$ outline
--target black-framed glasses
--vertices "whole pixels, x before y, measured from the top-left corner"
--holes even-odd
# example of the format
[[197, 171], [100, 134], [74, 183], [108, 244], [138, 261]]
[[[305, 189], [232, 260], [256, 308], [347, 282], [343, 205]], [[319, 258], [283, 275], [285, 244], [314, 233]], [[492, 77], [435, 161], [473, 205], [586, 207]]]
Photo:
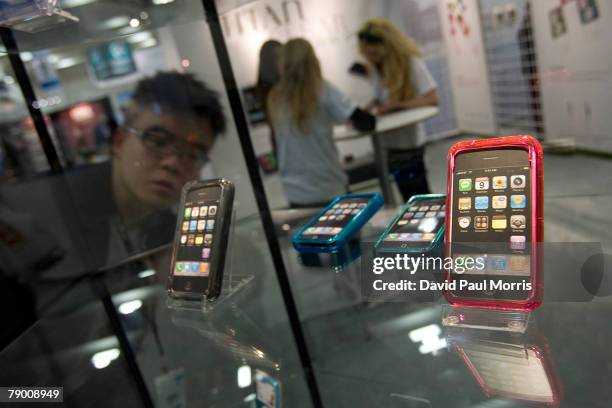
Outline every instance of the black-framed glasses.
[[185, 164], [196, 166], [204, 165], [210, 161], [206, 148], [185, 142], [171, 133], [161, 128], [156, 128], [146, 129], [142, 131], [128, 126], [122, 126], [123, 130], [138, 137], [147, 148], [159, 157], [164, 157], [175, 154], [185, 161]]

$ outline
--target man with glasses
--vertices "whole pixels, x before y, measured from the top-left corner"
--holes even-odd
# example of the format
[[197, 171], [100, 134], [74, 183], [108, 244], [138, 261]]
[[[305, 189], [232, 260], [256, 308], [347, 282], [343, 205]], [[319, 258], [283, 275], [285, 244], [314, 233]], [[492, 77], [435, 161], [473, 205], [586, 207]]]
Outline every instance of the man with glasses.
[[171, 242], [175, 223], [175, 215], [170, 210], [179, 203], [181, 188], [188, 181], [199, 178], [201, 170], [208, 160], [208, 155], [217, 137], [225, 128], [225, 119], [216, 93], [191, 75], [171, 72], [157, 74], [139, 82], [125, 111], [125, 122], [113, 131], [111, 163], [81, 175], [77, 184], [73, 188], [80, 206], [79, 211], [85, 218], [86, 242], [93, 247], [97, 257], [104, 256], [95, 263], [107, 265], [122, 261], [125, 257]]

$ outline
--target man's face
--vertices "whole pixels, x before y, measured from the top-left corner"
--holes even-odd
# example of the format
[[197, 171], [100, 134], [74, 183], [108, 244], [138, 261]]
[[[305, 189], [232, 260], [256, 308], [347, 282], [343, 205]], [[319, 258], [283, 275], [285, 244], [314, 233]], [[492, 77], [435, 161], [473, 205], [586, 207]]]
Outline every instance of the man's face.
[[200, 151], [208, 153], [213, 143], [213, 133], [208, 119], [197, 119], [190, 115], [163, 113], [155, 113], [149, 109], [130, 106], [130, 119], [126, 125], [127, 130], [119, 129], [113, 143], [114, 166], [129, 197], [139, 201], [134, 205], [150, 207], [154, 209], [167, 208], [178, 202], [182, 187], [186, 182], [197, 178], [203, 163], [194, 159]]

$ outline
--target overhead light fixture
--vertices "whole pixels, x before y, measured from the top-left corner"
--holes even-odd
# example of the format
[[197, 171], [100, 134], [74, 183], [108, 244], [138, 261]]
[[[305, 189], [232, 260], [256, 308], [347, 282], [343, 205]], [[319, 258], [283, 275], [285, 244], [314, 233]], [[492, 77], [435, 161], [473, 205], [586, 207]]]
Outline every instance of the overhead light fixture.
[[92, 3], [96, 1], [97, 0], [61, 0], [61, 6], [64, 8], [73, 8], [78, 7]]
[[59, 69], [63, 69], [71, 67], [76, 65], [80, 63], [80, 60], [76, 58], [63, 58], [56, 63], [56, 68]]
[[174, 0], [153, 0], [153, 4], [156, 5], [161, 5], [168, 4], [174, 2]]
[[149, 39], [152, 38], [152, 33], [149, 31], [141, 31], [139, 32], [134, 34], [128, 37], [127, 40], [130, 43], [138, 43]]
[[15, 82], [14, 78], [11, 76], [8, 75], [4, 77], [3, 80], [6, 83], [4, 84], [11, 85], [15, 83]]
[[129, 22], [129, 26], [133, 28], [136, 28], [140, 26], [140, 20], [136, 18], [131, 18]]
[[152, 47], [157, 45], [157, 42], [155, 38], [150, 38], [146, 40], [141, 42], [138, 44], [141, 48], [145, 48]]
[[244, 366], [239, 367], [237, 371], [237, 379], [238, 387], [241, 388], [245, 388], [250, 386], [252, 382], [252, 376], [251, 367], [247, 365], [242, 365]]
[[21, 54], [20, 52], [20, 57], [23, 62], [28, 62], [32, 60], [33, 58], [33, 54], [30, 52], [22, 52]]
[[142, 302], [140, 299], [136, 299], [131, 301], [125, 302], [119, 305], [118, 310], [121, 314], [126, 315], [130, 314], [134, 312], [142, 307]]
[[127, 16], [118, 16], [111, 18], [102, 23], [101, 26], [105, 29], [115, 29], [124, 26], [128, 25], [130, 20]]
[[102, 369], [107, 367], [113, 361], [119, 357], [120, 353], [119, 348], [114, 348], [106, 350], [94, 354], [91, 360], [93, 365], [97, 369]]
[[431, 324], [411, 331], [410, 330], [409, 335], [410, 340], [415, 343], [422, 343], [419, 347], [419, 352], [422, 354], [427, 354], [431, 353], [435, 355], [438, 351], [447, 347], [446, 339], [439, 336], [442, 332], [440, 326], [436, 324]]
[[155, 271], [151, 269], [146, 269], [148, 270], [144, 270], [138, 273], [138, 277], [141, 278], [145, 278], [150, 277], [155, 275], [156, 273]]
[[147, 20], [149, 17], [148, 13], [145, 11], [141, 11], [139, 15], [141, 20]]

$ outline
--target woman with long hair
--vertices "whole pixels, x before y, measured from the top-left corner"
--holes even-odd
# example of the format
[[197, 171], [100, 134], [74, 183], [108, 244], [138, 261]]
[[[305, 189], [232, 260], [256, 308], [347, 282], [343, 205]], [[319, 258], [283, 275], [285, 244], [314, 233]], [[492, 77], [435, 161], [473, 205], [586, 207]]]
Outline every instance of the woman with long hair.
[[[382, 18], [374, 18], [367, 21], [358, 32], [359, 50], [369, 64], [368, 75], [373, 86], [374, 98], [366, 108], [367, 110], [377, 109], [378, 115], [394, 111], [429, 106], [434, 106], [438, 104], [437, 86], [421, 57], [421, 53], [413, 39], [405, 35], [392, 23]], [[412, 195], [428, 193], [429, 191], [423, 157], [424, 153], [425, 132], [422, 124], [405, 127], [382, 137], [389, 156], [390, 171], [394, 176], [404, 200], [408, 200]]]
[[329, 200], [347, 191], [348, 178], [342, 168], [338, 155], [338, 151], [333, 139], [333, 126], [350, 120], [355, 128], [364, 131], [372, 130], [375, 126], [375, 117], [358, 108], [356, 104], [323, 78], [319, 61], [311, 44], [305, 39], [297, 38], [289, 41], [284, 45], [281, 60], [281, 77], [277, 85], [271, 90], [268, 100], [268, 108], [276, 137], [279, 169], [283, 189], [291, 207], [306, 207], [325, 206]]
[[270, 127], [270, 141], [272, 148], [272, 152], [276, 157], [276, 143], [273, 129], [270, 122], [270, 113], [268, 112], [267, 99], [272, 88], [277, 84], [280, 79], [280, 60], [282, 49], [282, 43], [276, 40], [272, 39], [265, 42], [261, 47], [259, 53], [259, 64], [257, 78], [257, 82], [255, 88], [255, 97], [258, 108], [264, 112], [266, 121]]

